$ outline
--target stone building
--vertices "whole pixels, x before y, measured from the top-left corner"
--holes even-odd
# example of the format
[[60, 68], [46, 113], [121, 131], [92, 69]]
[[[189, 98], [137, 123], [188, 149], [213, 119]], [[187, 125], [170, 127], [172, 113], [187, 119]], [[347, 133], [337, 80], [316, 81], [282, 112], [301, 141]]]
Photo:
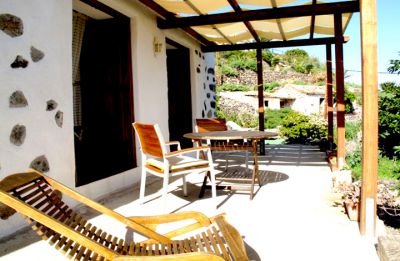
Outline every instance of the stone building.
[[[24, 171], [29, 167], [34, 168], [94, 199], [109, 193], [137, 183], [140, 178], [138, 147], [131, 127], [131, 122], [158, 123], [166, 139], [183, 139], [182, 133], [191, 132], [194, 118], [214, 116], [215, 99], [214, 54], [205, 54], [200, 51], [200, 44], [181, 30], [161, 30], [157, 28], [156, 15], [137, 1], [121, 0], [84, 1], [74, 0], [1, 0], [0, 5], [0, 87], [0, 120], [0, 179], [12, 173]], [[0, 235], [5, 236], [23, 227], [25, 222], [16, 214], [0, 224]], [[89, 6], [83, 2], [97, 2], [97, 7]], [[181, 111], [185, 111], [185, 117], [179, 116]]]

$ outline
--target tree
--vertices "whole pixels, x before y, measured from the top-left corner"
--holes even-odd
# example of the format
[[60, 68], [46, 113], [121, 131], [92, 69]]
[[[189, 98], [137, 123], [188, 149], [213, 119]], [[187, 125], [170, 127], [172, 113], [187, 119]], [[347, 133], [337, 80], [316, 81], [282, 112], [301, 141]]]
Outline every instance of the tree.
[[387, 82], [380, 85], [382, 89], [379, 95], [379, 146], [383, 154], [392, 157], [394, 154], [395, 150], [394, 146], [400, 144], [400, 86], [399, 86], [392, 82]]
[[[391, 73], [396, 73], [396, 71], [399, 75], [400, 73], [400, 60], [396, 59], [392, 59], [394, 60], [390, 60], [390, 62], [391, 66], [389, 66], [388, 71]], [[400, 55], [400, 52], [399, 53]]]

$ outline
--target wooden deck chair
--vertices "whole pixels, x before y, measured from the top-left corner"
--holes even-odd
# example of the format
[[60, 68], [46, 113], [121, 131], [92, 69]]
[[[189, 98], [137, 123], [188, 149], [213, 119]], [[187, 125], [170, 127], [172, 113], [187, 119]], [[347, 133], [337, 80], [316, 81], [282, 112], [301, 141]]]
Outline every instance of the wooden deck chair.
[[[223, 214], [209, 218], [198, 212], [187, 212], [147, 217], [126, 217], [93, 201], [37, 171], [29, 170], [28, 172], [11, 175], [0, 181], [0, 218], [5, 219], [18, 211], [30, 225], [41, 237], [70, 258], [77, 260], [118, 260], [122, 261], [149, 260], [248, 260], [243, 241], [238, 231], [225, 220]], [[94, 226], [68, 206], [63, 200], [66, 195], [80, 203], [120, 222], [147, 238], [144, 242], [128, 242], [109, 234], [102, 228]], [[162, 235], [154, 231], [158, 225], [182, 220], [194, 220], [191, 224], [186, 223], [180, 228]], [[182, 237], [188, 231], [195, 234], [177, 240], [173, 239], [178, 236]], [[197, 229], [203, 232], [194, 233]]]
[[[183, 182], [183, 190], [185, 197], [187, 194], [185, 175], [192, 173], [199, 173], [206, 172], [210, 173], [212, 190], [212, 195], [214, 203], [216, 204], [216, 190], [213, 163], [210, 148], [206, 146], [185, 149], [181, 150], [179, 142], [165, 142], [162, 134], [158, 125], [137, 123], [133, 123], [133, 126], [137, 135], [138, 135], [141, 149], [142, 172], [141, 176], [140, 197], [140, 201], [143, 203], [145, 197], [146, 177], [147, 173], [163, 178], [163, 182], [162, 195], [164, 199], [164, 206], [166, 205], [166, 201], [170, 176], [182, 176]], [[202, 151], [207, 155], [207, 159], [200, 159], [186, 155], [189, 153], [197, 152]], [[178, 145], [178, 150], [171, 152], [167, 149], [167, 145]]]
[[[207, 145], [211, 146], [211, 150], [215, 152], [222, 152], [226, 153], [225, 162], [225, 171], [227, 171], [228, 167], [229, 154], [235, 151], [245, 151], [245, 165], [248, 170], [248, 150], [251, 149], [251, 143], [248, 143], [248, 146], [242, 146], [247, 144], [247, 142], [242, 140], [232, 140], [230, 141], [207, 141]], [[228, 126], [226, 120], [221, 118], [212, 118], [210, 119], [196, 119], [195, 132], [199, 132], [225, 131], [228, 130]]]

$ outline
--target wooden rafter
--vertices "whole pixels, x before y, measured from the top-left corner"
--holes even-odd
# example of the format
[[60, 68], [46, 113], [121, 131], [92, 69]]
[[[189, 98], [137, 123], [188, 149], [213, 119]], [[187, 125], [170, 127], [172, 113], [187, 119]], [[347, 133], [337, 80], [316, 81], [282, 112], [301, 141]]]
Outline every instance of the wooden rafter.
[[[189, 0], [185, 0], [184, 2], [194, 11], [199, 15], [201, 16], [204, 14]], [[213, 29], [228, 42], [228, 43], [233, 44], [231, 40], [219, 29], [214, 25], [213, 24]]]
[[[310, 33], [310, 39], [313, 39], [314, 38], [315, 22], [316, 16], [314, 15], [313, 14], [311, 18]], [[312, 3], [313, 6], [315, 6], [317, 2], [317, 0], [313, 0]]]
[[129, 19], [128, 17], [112, 8], [102, 3], [97, 0], [79, 0], [82, 2], [88, 5], [105, 13], [115, 18], [122, 19]]
[[[249, 21], [244, 21], [244, 23], [247, 28], [252, 35], [256, 42], [260, 42], [259, 36], [258, 35]], [[239, 5], [236, 0], [228, 0], [229, 3], [235, 11], [235, 12], [239, 13], [243, 11]]]
[[[298, 17], [317, 15], [325, 15], [337, 13], [350, 13], [359, 12], [359, 1], [345, 1], [347, 2], [328, 3], [312, 5], [308, 5], [285, 7], [253, 10], [238, 12], [234, 12], [187, 17], [178, 18], [174, 17], [169, 17], [165, 19], [158, 19], [158, 28], [163, 29], [182, 28], [187, 27], [205, 25], [213, 25], [218, 24], [251, 21]], [[153, 2], [149, 0], [138, 0], [142, 2]]]
[[[158, 4], [152, 0], [137, 0], [139, 1], [146, 6], [152, 10], [157, 14], [162, 17], [169, 20], [177, 19], [174, 14], [168, 11]], [[196, 39], [202, 44], [207, 46], [211, 46], [215, 45], [215, 43], [210, 41], [188, 26], [185, 26], [180, 28]]]
[[[284, 30], [283, 29], [281, 20], [279, 18], [277, 19], [276, 20], [279, 31], [281, 35], [282, 40], [285, 41], [287, 40], [285, 34]], [[275, 9], [277, 9], [278, 5], [277, 7], [276, 0], [270, 0], [271, 4], [271, 6]]]
[[[318, 45], [335, 44], [338, 40], [334, 37], [329, 37], [325, 38], [303, 39], [299, 40], [277, 41], [264, 42], [256, 43], [249, 43], [229, 45], [202, 46], [202, 52], [212, 52], [227, 51], [235, 50], [258, 49], [264, 49], [284, 47], [292, 47], [305, 46]], [[343, 44], [349, 41], [349, 37], [345, 36], [342, 40]]]

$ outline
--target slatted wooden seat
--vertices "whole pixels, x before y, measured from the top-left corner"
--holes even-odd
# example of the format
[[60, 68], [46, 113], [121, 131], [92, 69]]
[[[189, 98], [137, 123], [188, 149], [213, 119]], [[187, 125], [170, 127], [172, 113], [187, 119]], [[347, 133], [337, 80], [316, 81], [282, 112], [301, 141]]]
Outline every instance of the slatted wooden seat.
[[[57, 249], [65, 253], [67, 257], [77, 260], [169, 260], [173, 259], [184, 260], [248, 260], [242, 239], [237, 230], [224, 220], [224, 214], [209, 218], [198, 212], [187, 212], [147, 217], [125, 217], [91, 200], [46, 176], [33, 170], [28, 172], [11, 175], [0, 181], [0, 218], [5, 219], [16, 211], [22, 214], [26, 220], [42, 239], [47, 241]], [[140, 242], [128, 242], [112, 235], [93, 225], [80, 215], [72, 210], [62, 199], [62, 195], [67, 195], [83, 204], [115, 219], [148, 238], [147, 240]], [[162, 235], [154, 231], [157, 225], [189, 219], [193, 220], [193, 223]], [[174, 238], [182, 235], [192, 231], [191, 236], [179, 240]], [[196, 234], [192, 234], [195, 229], [201, 230]]]

